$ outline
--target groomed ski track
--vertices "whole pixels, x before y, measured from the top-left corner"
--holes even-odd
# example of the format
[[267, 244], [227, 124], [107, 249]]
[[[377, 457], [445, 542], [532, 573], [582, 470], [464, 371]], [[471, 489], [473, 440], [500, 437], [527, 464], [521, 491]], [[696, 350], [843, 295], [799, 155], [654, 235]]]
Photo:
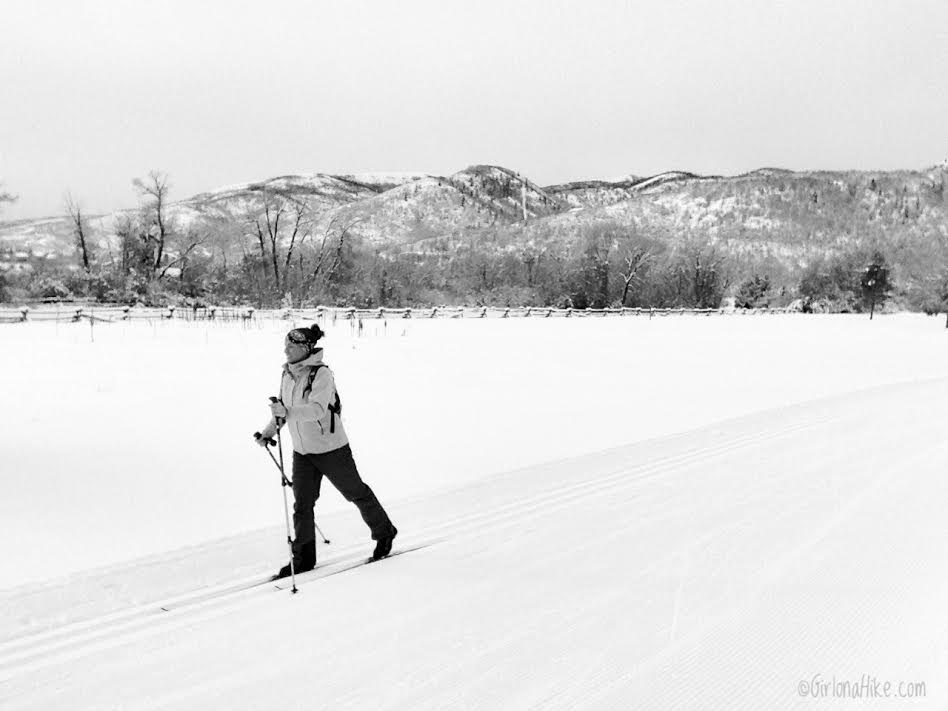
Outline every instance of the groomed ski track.
[[[299, 595], [264, 585], [243, 589], [255, 576], [84, 619], [77, 613], [60, 613], [67, 624], [38, 620], [0, 645], [0, 706], [4, 709], [304, 708], [308, 709], [585, 708], [811, 709], [840, 707], [889, 708], [896, 702], [801, 698], [797, 684], [814, 676], [926, 681], [926, 697], [913, 699], [911, 708], [944, 708], [948, 629], [948, 567], [942, 558], [948, 525], [943, 509], [948, 496], [948, 379], [880, 387], [722, 422], [695, 431], [489, 477], [464, 488], [394, 504], [392, 514], [403, 533], [395, 548], [434, 544], [386, 562], [328, 574], [366, 556], [369, 543], [356, 537], [319, 549], [325, 568], [300, 577]], [[28, 590], [3, 600], [11, 616], [31, 609]]]

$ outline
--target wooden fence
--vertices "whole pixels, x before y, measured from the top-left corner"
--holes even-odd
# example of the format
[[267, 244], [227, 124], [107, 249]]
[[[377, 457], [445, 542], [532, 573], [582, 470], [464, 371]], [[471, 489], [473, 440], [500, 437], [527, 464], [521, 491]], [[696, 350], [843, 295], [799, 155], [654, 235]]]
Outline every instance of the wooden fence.
[[302, 320], [338, 320], [463, 318], [468, 319], [499, 318], [535, 318], [664, 317], [678, 315], [748, 315], [786, 312], [782, 309], [704, 309], [628, 308], [584, 309], [541, 307], [449, 307], [360, 309], [356, 308], [323, 306], [301, 309], [256, 309], [252, 307], [171, 307], [158, 308], [62, 304], [54, 306], [45, 304], [30, 307], [8, 308], [0, 307], [0, 323], [13, 323], [50, 321], [75, 322], [81, 321], [110, 322], [141, 320], [164, 320], [246, 322], [257, 319]]

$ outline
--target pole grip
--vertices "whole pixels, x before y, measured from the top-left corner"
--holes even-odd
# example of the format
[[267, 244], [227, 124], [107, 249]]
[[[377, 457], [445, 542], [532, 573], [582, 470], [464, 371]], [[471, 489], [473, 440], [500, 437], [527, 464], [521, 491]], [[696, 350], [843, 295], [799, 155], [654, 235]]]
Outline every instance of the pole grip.
[[[272, 438], [266, 438], [266, 444], [269, 446], [275, 446], [277, 441]], [[259, 432], [254, 432], [253, 434], [254, 438], [258, 440], [262, 438], [262, 434]]]
[[[269, 399], [271, 403], [275, 403], [280, 402], [279, 398], [271, 395]], [[276, 416], [275, 420], [278, 426], [282, 426], [284, 419]]]

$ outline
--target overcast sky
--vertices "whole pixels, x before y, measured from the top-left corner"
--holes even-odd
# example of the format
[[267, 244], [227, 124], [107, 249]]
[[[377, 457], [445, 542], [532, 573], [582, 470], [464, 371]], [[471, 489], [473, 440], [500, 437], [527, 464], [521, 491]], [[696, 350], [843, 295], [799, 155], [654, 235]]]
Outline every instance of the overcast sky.
[[70, 190], [91, 213], [135, 205], [131, 179], [157, 169], [170, 174], [173, 200], [222, 185], [299, 172], [416, 171], [447, 175], [475, 163], [492, 163], [514, 169], [541, 184], [684, 169], [705, 174], [735, 174], [767, 165], [795, 169], [920, 169], [948, 158], [948, 2], [944, 0], [697, 0], [693, 2], [593, 0], [363, 1], [107, 0], [4, 0], [0, 8], [0, 182], [20, 200], [3, 208], [3, 219], [62, 213], [63, 193]]

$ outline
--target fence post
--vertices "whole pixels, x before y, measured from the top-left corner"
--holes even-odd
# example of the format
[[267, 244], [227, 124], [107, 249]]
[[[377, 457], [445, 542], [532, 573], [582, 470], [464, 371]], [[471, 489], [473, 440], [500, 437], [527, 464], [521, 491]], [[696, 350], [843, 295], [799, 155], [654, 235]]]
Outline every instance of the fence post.
[[80, 307], [75, 310], [75, 315], [73, 321], [76, 322], [80, 321], [82, 317], [83, 313], [83, 309]]
[[29, 307], [24, 307], [20, 310], [21, 312], [21, 320], [25, 323], [28, 319]]

